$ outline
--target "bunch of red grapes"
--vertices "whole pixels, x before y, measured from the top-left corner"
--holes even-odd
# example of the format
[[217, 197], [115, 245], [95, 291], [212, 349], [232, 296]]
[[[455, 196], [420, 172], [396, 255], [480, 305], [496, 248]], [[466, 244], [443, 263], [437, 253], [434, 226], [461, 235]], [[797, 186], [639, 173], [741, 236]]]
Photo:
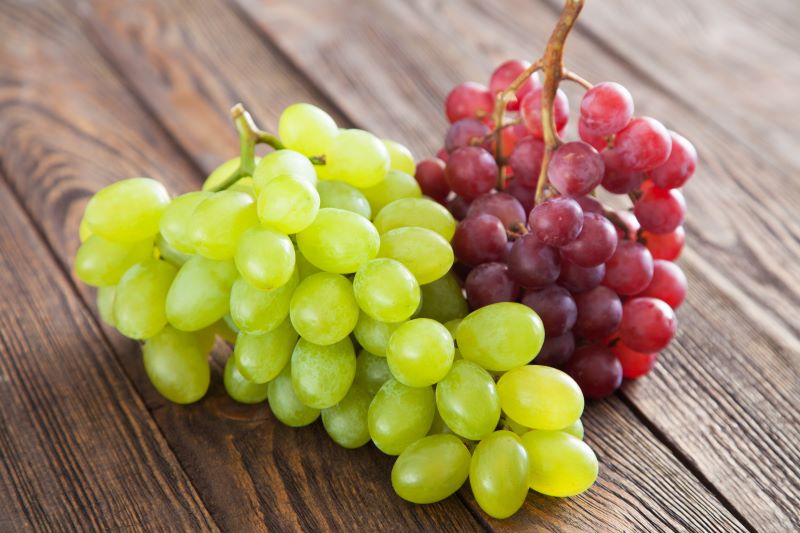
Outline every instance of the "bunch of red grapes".
[[[493, 124], [496, 94], [510, 85], [530, 64], [516, 60], [503, 63], [493, 73], [488, 87], [470, 81], [454, 87], [445, 101], [445, 111], [450, 124], [438, 157], [419, 162], [415, 175], [424, 193], [446, 205], [459, 222], [452, 244], [457, 260], [455, 271], [461, 276], [470, 307], [477, 308], [498, 302], [518, 301], [534, 309], [543, 321], [547, 339], [535, 362], [563, 369], [578, 382], [587, 398], [609, 396], [625, 379], [646, 375], [676, 332], [675, 310], [683, 302], [687, 288], [687, 278], [676, 263], [684, 243], [685, 200], [680, 190], [696, 169], [697, 153], [690, 142], [652, 118], [635, 116], [632, 95], [619, 83], [605, 82], [588, 88], [581, 101], [578, 141], [560, 142], [551, 155], [537, 206], [536, 199], [545, 150], [542, 110], [543, 88], [536, 74], [527, 79], [507, 106], [504, 124]], [[552, 108], [556, 130], [562, 132], [568, 121], [569, 103], [565, 94], [558, 88]], [[612, 210], [596, 198], [597, 189], [631, 197], [632, 209]]]

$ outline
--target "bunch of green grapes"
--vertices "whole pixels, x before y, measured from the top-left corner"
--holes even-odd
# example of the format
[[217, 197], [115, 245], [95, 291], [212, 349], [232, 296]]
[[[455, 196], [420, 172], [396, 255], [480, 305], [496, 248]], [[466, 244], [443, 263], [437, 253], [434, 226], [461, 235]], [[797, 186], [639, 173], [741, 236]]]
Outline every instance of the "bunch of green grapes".
[[280, 117], [277, 149], [258, 159], [250, 147], [212, 172], [202, 189], [172, 198], [161, 184], [149, 178], [130, 178], [101, 189], [88, 203], [80, 228], [81, 244], [74, 263], [78, 278], [98, 288], [97, 302], [101, 318], [124, 335], [143, 342], [144, 367], [154, 387], [168, 400], [186, 405], [204, 397], [212, 380], [208, 357], [217, 336], [234, 344], [222, 378], [228, 394], [239, 403], [267, 403], [276, 418], [290, 427], [307, 426], [320, 418], [327, 434], [342, 447], [357, 448], [371, 441], [380, 451], [397, 457], [390, 477], [398, 496], [415, 503], [431, 503], [450, 496], [469, 479], [476, 500], [491, 517], [508, 517], [522, 506], [529, 488], [551, 496], [572, 496], [589, 488], [597, 478], [597, 458], [582, 440], [583, 395], [574, 380], [559, 370], [531, 364], [544, 342], [543, 322], [532, 309], [517, 303], [493, 304], [469, 313], [459, 277], [452, 271], [455, 219], [441, 204], [423, 196], [413, 176], [416, 167], [408, 148], [361, 130], [341, 130], [327, 113], [307, 103], [289, 106]]

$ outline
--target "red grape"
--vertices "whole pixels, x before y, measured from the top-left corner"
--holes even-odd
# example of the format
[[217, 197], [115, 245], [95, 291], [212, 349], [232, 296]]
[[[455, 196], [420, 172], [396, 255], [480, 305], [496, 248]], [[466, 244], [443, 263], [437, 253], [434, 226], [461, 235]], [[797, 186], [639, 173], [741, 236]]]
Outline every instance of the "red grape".
[[654, 263], [650, 253], [645, 246], [637, 242], [629, 240], [619, 242], [616, 250], [612, 256], [606, 263], [606, 271], [603, 284], [613, 290], [620, 295], [632, 295], [643, 291], [650, 283], [653, 278], [654, 268]]
[[[520, 141], [529, 136], [529, 133], [523, 124], [515, 124], [513, 125], [507, 125], [501, 129], [502, 145], [502, 156], [505, 158], [509, 158]], [[489, 141], [492, 153], [496, 153], [495, 139], [493, 135]]]
[[515, 301], [519, 293], [519, 286], [510, 278], [507, 265], [499, 262], [482, 263], [475, 267], [466, 278], [465, 287], [468, 301], [472, 310], [495, 303]]
[[645, 179], [645, 174], [638, 171], [632, 171], [621, 169], [617, 167], [618, 163], [615, 151], [607, 151], [603, 153], [605, 164], [605, 171], [601, 182], [603, 187], [610, 192], [616, 194], [626, 194], [638, 188]]
[[[620, 338], [627, 346], [636, 351], [648, 353], [658, 352], [667, 346], [675, 334], [677, 323], [673, 309], [664, 301], [649, 297], [637, 297], [626, 301], [623, 307], [623, 314], [620, 329]], [[580, 306], [579, 308], [579, 321], [580, 319]]]
[[505, 229], [502, 223], [496, 216], [486, 214], [464, 219], [457, 225], [452, 244], [455, 255], [463, 264], [474, 266], [489, 262], [498, 262], [503, 260], [505, 253], [507, 238]]
[[633, 99], [628, 90], [620, 84], [613, 82], [604, 82], [596, 85], [585, 93], [582, 99], [580, 107], [580, 120], [585, 126], [586, 132], [593, 135], [606, 136], [619, 132], [629, 123], [633, 115]]
[[445, 149], [449, 154], [456, 149], [465, 146], [478, 145], [490, 150], [491, 144], [486, 137], [490, 133], [490, 129], [485, 123], [478, 119], [474, 118], [463, 118], [455, 122], [449, 127], [445, 137]]
[[550, 246], [560, 247], [574, 240], [580, 232], [583, 226], [583, 211], [578, 203], [574, 199], [567, 197], [558, 197], [547, 201], [535, 207], [530, 213], [529, 222], [531, 230], [536, 236], [539, 241]]
[[599, 286], [588, 291], [575, 294], [574, 299], [577, 309], [577, 318], [573, 330], [575, 334], [590, 339], [604, 339], [616, 330], [620, 325], [623, 314], [623, 306], [618, 295], [612, 290], [604, 286]]
[[456, 195], [454, 197], [447, 201], [446, 206], [447, 208], [456, 220], [462, 220], [466, 218], [470, 203], [462, 197]]
[[446, 163], [449, 158], [449, 153], [443, 148], [441, 148], [437, 151], [436, 156], [437, 158], [445, 162]]
[[580, 196], [575, 199], [581, 207], [584, 213], [595, 213], [599, 215], [603, 215], [604, 211], [603, 204], [597, 199], [591, 196]]
[[651, 170], [665, 163], [670, 155], [671, 147], [671, 141], [668, 130], [658, 121], [649, 117], [636, 117], [628, 125], [616, 135], [614, 148], [615, 156], [619, 158], [621, 168], [634, 171], [646, 171]]
[[534, 361], [535, 364], [549, 366], [557, 368], [561, 367], [569, 360], [575, 349], [575, 342], [573, 334], [569, 331], [563, 335], [556, 337], [547, 336], [539, 353]]
[[534, 289], [546, 286], [556, 281], [560, 272], [560, 258], [557, 250], [538, 241], [534, 235], [529, 233], [516, 240], [508, 256], [508, 264], [511, 277], [521, 286], [525, 288]]
[[578, 266], [571, 262], [566, 260], [562, 260], [560, 275], [558, 279], [558, 283], [574, 293], [584, 292], [594, 288], [600, 285], [605, 275], [605, 264], [601, 264], [593, 267], [586, 268]]
[[[509, 87], [514, 80], [530, 66], [530, 62], [519, 60], [509, 60], [498, 66], [492, 74], [490, 79], [489, 88], [492, 94], [495, 95]], [[531, 78], [528, 78], [516, 92], [516, 97], [508, 102], [507, 109], [514, 111], [519, 108], [519, 101], [527, 94], [539, 86], [538, 74], [534, 73]]]
[[603, 178], [604, 172], [604, 164], [603, 157], [590, 145], [582, 141], [566, 142], [555, 150], [547, 170], [548, 179], [556, 189], [564, 195], [573, 197], [586, 195], [599, 185]]
[[612, 256], [617, 246], [617, 234], [613, 224], [603, 216], [593, 213], [584, 212], [584, 223], [581, 231], [577, 238], [561, 248], [561, 252], [563, 257], [579, 266], [586, 267], [593, 267], [605, 262]]
[[505, 191], [515, 197], [522, 205], [526, 212], [530, 212], [534, 207], [536, 191], [535, 187], [531, 188], [524, 185], [515, 178], [508, 181], [506, 185]]
[[666, 189], [677, 188], [683, 186], [687, 180], [691, 177], [695, 170], [697, 161], [697, 152], [693, 145], [685, 138], [674, 132], [670, 131], [671, 141], [671, 152], [667, 161], [663, 164], [650, 171], [649, 175], [656, 186]]
[[445, 169], [446, 180], [452, 190], [467, 200], [471, 200], [493, 189], [497, 182], [499, 170], [494, 157], [485, 149], [475, 146], [467, 146], [455, 150], [450, 156]]
[[[540, 88], [532, 91], [522, 99], [520, 106], [520, 111], [526, 127], [536, 138], [543, 138], [541, 111], [542, 104], [541, 101], [542, 91]], [[569, 104], [565, 93], [558, 88], [554, 101], [554, 114], [556, 130], [561, 130], [567, 123], [569, 116]]]
[[480, 118], [488, 117], [492, 113], [494, 104], [494, 98], [486, 86], [475, 82], [465, 82], [453, 88], [447, 96], [445, 102], [445, 112], [448, 120], [452, 123], [460, 119], [469, 117]]
[[656, 234], [664, 234], [672, 232], [684, 222], [686, 207], [684, 198], [681, 192], [675, 189], [662, 189], [658, 187], [650, 187], [635, 203], [634, 212], [643, 229]]
[[631, 211], [623, 210], [615, 211], [617, 216], [623, 223], [627, 229], [627, 233], [623, 233], [623, 229], [617, 228], [618, 240], [626, 238], [633, 240], [635, 240], [640, 227], [639, 221]]
[[531, 137], [526, 137], [519, 142], [509, 157], [508, 162], [514, 173], [514, 179], [521, 184], [531, 188], [535, 188], [539, 178], [544, 150], [544, 145], [542, 141]]
[[599, 151], [605, 150], [608, 145], [607, 137], [592, 134], [587, 131], [587, 127], [582, 120], [579, 123], [578, 128], [579, 138], [583, 141], [589, 144]]
[[476, 216], [480, 214], [490, 214], [495, 216], [501, 220], [506, 228], [510, 229], [514, 226], [524, 226], [526, 218], [525, 210], [518, 200], [511, 195], [505, 192], [489, 192], [477, 198], [471, 203], [467, 213], [467, 217]]
[[445, 177], [445, 163], [441, 159], [435, 158], [421, 160], [416, 167], [415, 177], [423, 193], [433, 199], [439, 202], [444, 202], [450, 190]]
[[620, 362], [610, 349], [600, 346], [588, 345], [577, 349], [563, 369], [578, 383], [587, 398], [600, 398], [610, 395], [620, 386], [623, 376]]
[[618, 359], [621, 365], [624, 378], [634, 379], [645, 375], [651, 371], [658, 357], [658, 353], [643, 353], [635, 351], [631, 349], [621, 342], [617, 342], [610, 348], [612, 352]]
[[571, 330], [575, 323], [577, 316], [577, 307], [569, 291], [557, 285], [551, 285], [539, 290], [527, 291], [520, 301], [535, 311], [540, 317], [544, 326], [546, 337], [553, 337], [562, 335]]
[[655, 259], [662, 259], [670, 261], [676, 260], [681, 255], [685, 240], [685, 231], [681, 225], [673, 231], [665, 234], [656, 234], [645, 231], [642, 232], [642, 236], [645, 240], [645, 244]]
[[644, 296], [656, 298], [664, 301], [674, 309], [677, 309], [683, 302], [686, 295], [688, 282], [685, 275], [679, 266], [667, 260], [655, 260], [652, 279], [648, 286], [636, 296]]

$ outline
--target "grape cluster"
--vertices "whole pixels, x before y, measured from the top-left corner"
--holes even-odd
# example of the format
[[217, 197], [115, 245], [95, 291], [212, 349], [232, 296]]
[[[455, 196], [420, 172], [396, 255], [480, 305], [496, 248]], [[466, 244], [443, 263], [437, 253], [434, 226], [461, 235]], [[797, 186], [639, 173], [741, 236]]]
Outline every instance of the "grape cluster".
[[[276, 418], [290, 427], [306, 426], [320, 418], [327, 434], [342, 447], [355, 448], [372, 441], [381, 452], [398, 457], [392, 470], [392, 484], [402, 499], [427, 504], [450, 496], [469, 479], [477, 502], [490, 516], [508, 517], [521, 507], [529, 489], [553, 496], [573, 496], [592, 486], [599, 470], [596, 456], [582, 440], [583, 395], [576, 381], [563, 371], [530, 363], [542, 348], [547, 325], [531, 307], [515, 302], [516, 293], [470, 313], [454, 265], [452, 240], [463, 262], [468, 249], [476, 257], [467, 263], [488, 268], [484, 281], [488, 304], [497, 285], [492, 261], [506, 254], [506, 231], [493, 215], [477, 213], [459, 226], [446, 208], [421, 193], [444, 200], [423, 181], [427, 165], [443, 171], [439, 160], [416, 165], [408, 149], [357, 129], [339, 129], [329, 114], [309, 104], [294, 104], [281, 113], [278, 139], [256, 129], [241, 107], [235, 116], [243, 142], [242, 154], [213, 171], [201, 189], [171, 198], [164, 186], [149, 178], [124, 179], [97, 192], [89, 201], [81, 225], [75, 269], [79, 279], [98, 288], [97, 303], [101, 317], [127, 337], [143, 341], [143, 365], [154, 387], [168, 400], [186, 405], [205, 396], [211, 380], [209, 354], [218, 335], [235, 345], [222, 376], [226, 392], [243, 404], [266, 402]], [[481, 206], [485, 185], [476, 186], [474, 177], [497, 163], [484, 148], [468, 146], [450, 156], [453, 162], [464, 152], [465, 165], [447, 168], [468, 186], [473, 211]], [[480, 226], [466, 233], [480, 239], [497, 232], [497, 250], [463, 238], [469, 222]], [[258, 141], [278, 148], [259, 159], [253, 153]], [[476, 268], [466, 290], [474, 300]], [[496, 193], [487, 205], [508, 195]]]
[[[457, 260], [453, 270], [461, 276], [471, 310], [503, 302], [520, 302], [534, 310], [542, 319], [547, 338], [536, 363], [564, 369], [579, 383], [585, 396], [595, 398], [611, 394], [625, 379], [647, 375], [676, 332], [675, 310], [684, 300], [688, 281], [675, 262], [684, 244], [685, 201], [680, 190], [696, 169], [697, 153], [690, 142], [652, 118], [635, 116], [632, 95], [619, 83], [605, 82], [592, 86], [579, 79], [587, 89], [580, 103], [578, 140], [566, 142], [559, 139], [569, 119], [569, 101], [560, 88], [556, 90], [548, 115], [543, 117], [543, 83], [527, 62], [515, 60], [504, 62], [492, 73], [488, 87], [471, 81], [457, 86], [447, 96], [444, 110], [450, 125], [438, 156], [418, 163], [415, 176], [424, 194], [447, 206], [458, 222], [452, 243]], [[627, 210], [615, 210], [601, 203], [598, 192], [629, 196], [634, 206]], [[496, 97], [519, 78], [525, 81], [505, 99]], [[548, 125], [554, 130], [549, 145], [546, 138]], [[506, 104], [500, 116], [493, 106]]]

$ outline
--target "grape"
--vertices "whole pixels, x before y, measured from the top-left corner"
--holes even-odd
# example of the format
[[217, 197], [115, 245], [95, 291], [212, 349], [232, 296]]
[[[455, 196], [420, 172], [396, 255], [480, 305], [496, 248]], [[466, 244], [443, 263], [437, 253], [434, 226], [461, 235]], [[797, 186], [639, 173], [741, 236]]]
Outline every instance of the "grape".
[[671, 150], [670, 155], [665, 163], [650, 171], [649, 176], [657, 187], [665, 189], [677, 188], [683, 186], [692, 175], [695, 170], [697, 162], [697, 153], [693, 145], [685, 138], [674, 132], [670, 131], [671, 143]]
[[[505, 90], [530, 66], [530, 62], [519, 60], [510, 60], [499, 65], [491, 75], [489, 86], [490, 92], [494, 95]], [[507, 109], [512, 110], [518, 110], [520, 101], [529, 93], [542, 85], [535, 73], [525, 81], [515, 93], [515, 97], [507, 102]]]
[[560, 247], [565, 245], [577, 238], [583, 226], [583, 211], [578, 203], [574, 199], [567, 197], [558, 197], [547, 201], [537, 206], [530, 212], [529, 223], [532, 232], [540, 242], [549, 246]]
[[510, 431], [496, 431], [481, 441], [474, 450], [470, 465], [469, 479], [473, 495], [483, 511], [492, 517], [500, 519], [509, 517], [521, 508], [527, 495], [529, 478], [529, 467], [527, 453], [519, 437]]
[[687, 279], [680, 267], [672, 262], [664, 260], [655, 260], [652, 279], [649, 285], [641, 292], [636, 295], [657, 298], [664, 301], [674, 309], [677, 309], [683, 302], [685, 298], [687, 290]]
[[389, 455], [399, 455], [410, 445], [427, 434], [431, 426], [435, 411], [435, 401], [432, 387], [411, 388], [391, 378], [382, 386], [373, 399], [368, 412], [369, 433], [377, 448]]
[[356, 272], [353, 282], [353, 287], [356, 300], [359, 306], [367, 315], [382, 322], [398, 322], [408, 319], [417, 309], [420, 303], [420, 288], [413, 274], [401, 263], [392, 259], [381, 258], [372, 260], [366, 263]]
[[[241, 160], [241, 158], [237, 156], [226, 161], [217, 166], [207, 177], [204, 181], [201, 187], [201, 190], [210, 192], [219, 187], [229, 179], [234, 172], [238, 170]], [[248, 179], [243, 177], [236, 181], [235, 184]], [[257, 155], [254, 159], [256, 164], [261, 160]]]
[[468, 312], [467, 303], [463, 296], [458, 279], [453, 272], [449, 272], [434, 282], [421, 286], [422, 304], [419, 316], [425, 318], [430, 318], [443, 323], [466, 316]]
[[360, 345], [370, 352], [384, 358], [389, 338], [393, 332], [399, 325], [399, 323], [387, 323], [376, 320], [362, 312], [354, 329], [353, 334]]
[[682, 226], [678, 226], [674, 231], [664, 234], [656, 234], [643, 230], [642, 235], [646, 246], [650, 251], [654, 259], [661, 259], [669, 261], [675, 261], [680, 255], [684, 245], [685, 239], [685, 232]]
[[488, 138], [491, 132], [490, 128], [482, 121], [476, 118], [462, 118], [452, 124], [447, 131], [445, 138], [445, 149], [449, 154], [458, 148], [469, 146], [481, 146], [486, 149], [490, 149], [491, 144]]
[[289, 315], [294, 328], [302, 338], [319, 345], [330, 345], [345, 339], [353, 330], [358, 320], [359, 310], [350, 280], [341, 275], [323, 272], [308, 277], [299, 284], [291, 298]]
[[230, 313], [233, 321], [240, 330], [247, 333], [256, 335], [266, 333], [275, 329], [288, 317], [291, 298], [300, 281], [297, 271], [295, 271], [289, 281], [279, 288], [267, 291], [261, 291], [250, 285], [244, 279], [238, 278], [232, 286], [230, 300]]
[[113, 309], [115, 297], [116, 287], [114, 286], [98, 287], [97, 293], [96, 304], [99, 315], [104, 322], [110, 326], [114, 327], [116, 322]]
[[497, 262], [481, 264], [474, 268], [466, 278], [465, 287], [470, 307], [475, 309], [495, 303], [516, 301], [519, 291], [519, 286], [513, 281], [505, 264]]
[[[541, 111], [542, 107], [542, 89], [540, 88], [531, 92], [522, 99], [520, 106], [520, 111], [525, 125], [535, 138], [539, 139], [543, 138]], [[560, 131], [567, 123], [569, 116], [569, 104], [566, 95], [562, 90], [558, 89], [554, 100], [553, 113], [557, 132]]]
[[551, 367], [538, 365], [528, 365], [515, 368], [505, 373], [496, 384], [503, 411], [514, 420], [530, 428], [550, 430], [558, 430], [571, 424], [580, 418], [584, 407], [584, 401], [578, 384], [566, 373]]
[[321, 270], [315, 266], [310, 263], [300, 251], [296, 245], [295, 248], [295, 259], [296, 269], [299, 275], [299, 279], [304, 279], [311, 275], [321, 272]]
[[194, 256], [181, 267], [173, 281], [166, 298], [166, 315], [170, 324], [181, 331], [196, 331], [211, 325], [228, 313], [232, 285], [237, 278], [238, 274], [233, 261], [216, 261], [200, 256]]
[[324, 409], [334, 405], [344, 398], [354, 381], [356, 369], [356, 359], [352, 342], [346, 337], [336, 343], [324, 346], [318, 345], [301, 338], [297, 343], [292, 353], [291, 360], [291, 371], [292, 383], [296, 396], [304, 405], [317, 409]]
[[326, 154], [326, 161], [327, 171], [331, 179], [345, 182], [359, 188], [371, 187], [377, 184], [383, 179], [390, 166], [390, 158], [388, 150], [378, 138], [366, 131], [355, 129], [341, 130], [333, 140]]
[[554, 282], [558, 279], [560, 271], [560, 258], [557, 250], [538, 241], [535, 235], [527, 234], [515, 241], [508, 257], [508, 265], [511, 278], [523, 287], [533, 289], [546, 286]]
[[579, 120], [578, 129], [579, 138], [583, 141], [589, 144], [597, 150], [600, 151], [605, 151], [609, 144], [608, 140], [610, 137], [594, 135], [588, 131], [588, 126], [581, 120]]
[[684, 221], [686, 209], [685, 201], [681, 192], [675, 189], [663, 189], [656, 187], [652, 187], [643, 194], [635, 203], [634, 212], [643, 229], [656, 234], [665, 234], [676, 230]]
[[239, 239], [246, 230], [258, 223], [255, 204], [253, 198], [246, 193], [226, 190], [221, 192], [215, 193], [198, 204], [192, 213], [189, 223], [192, 228], [190, 240], [195, 252], [209, 259], [220, 260], [230, 259], [234, 256]]
[[519, 142], [509, 156], [508, 163], [513, 171], [515, 181], [524, 186], [534, 189], [536, 188], [541, 170], [542, 160], [544, 153], [544, 146], [543, 142], [532, 137], [526, 137]]
[[675, 333], [677, 324], [674, 312], [668, 304], [661, 300], [649, 297], [636, 297], [625, 302], [620, 329], [620, 335], [622, 342], [632, 349], [639, 352], [652, 353], [660, 351], [668, 345]]
[[395, 229], [406, 227], [419, 227], [431, 230], [442, 236], [445, 240], [450, 241], [453, 237], [456, 227], [456, 222], [448, 210], [441, 205], [431, 200], [424, 198], [403, 198], [390, 203], [380, 210], [374, 220], [375, 226], [381, 235]]
[[145, 342], [142, 349], [144, 368], [148, 377], [158, 392], [168, 400], [175, 403], [184, 404], [196, 402], [206, 394], [210, 383], [210, 369], [207, 352], [202, 344], [198, 335], [179, 331], [167, 325], [156, 335]]
[[445, 162], [437, 158], [431, 158], [419, 162], [416, 167], [415, 177], [420, 187], [423, 194], [439, 202], [444, 202], [450, 190], [445, 177]]
[[297, 234], [297, 244], [302, 254], [315, 266], [325, 271], [336, 273], [353, 273], [362, 265], [377, 255], [380, 244], [380, 238], [377, 230], [367, 219], [351, 212], [333, 208], [319, 209], [317, 217], [309, 227]]
[[438, 234], [428, 229], [417, 227], [404, 227], [385, 232], [381, 237], [379, 256], [391, 258], [403, 264], [414, 276], [420, 285], [430, 283], [444, 276], [450, 269], [454, 261], [453, 251], [447, 241]]
[[133, 265], [152, 257], [153, 242], [150, 238], [133, 243], [125, 244], [109, 241], [97, 235], [92, 235], [78, 249], [75, 260], [75, 272], [80, 279], [91, 286], [101, 287], [116, 285], [128, 269]]
[[165, 308], [166, 297], [177, 271], [175, 267], [163, 261], [149, 259], [131, 267], [120, 280], [116, 287], [113, 306], [113, 315], [115, 319], [115, 327], [124, 335], [133, 339], [147, 339], [157, 334], [167, 323]]
[[638, 117], [631, 120], [627, 126], [616, 134], [614, 146], [614, 151], [620, 164], [620, 168], [633, 171], [649, 171], [665, 163], [669, 157], [671, 149], [671, 141], [668, 130], [658, 121], [649, 117]]
[[395, 141], [388, 139], [383, 139], [382, 141], [388, 152], [390, 159], [390, 169], [396, 170], [408, 175], [413, 175], [415, 171], [415, 164], [413, 156], [407, 147]]
[[489, 214], [499, 218], [507, 229], [513, 229], [525, 225], [526, 218], [526, 212], [518, 200], [508, 193], [502, 192], [489, 192], [477, 198], [471, 203], [467, 212], [467, 217], [472, 217], [483, 214]]
[[285, 149], [272, 152], [263, 157], [257, 164], [253, 174], [253, 180], [256, 191], [261, 191], [271, 181], [279, 176], [289, 176], [305, 181], [314, 186], [317, 182], [317, 173], [314, 167], [307, 157], [300, 153], [292, 150]]
[[484, 85], [473, 82], [465, 82], [452, 89], [445, 99], [445, 112], [448, 119], [451, 123], [463, 118], [470, 117], [482, 118], [490, 116], [493, 110], [494, 104], [494, 99], [489, 91]]
[[483, 214], [472, 217], [466, 218], [460, 222], [456, 228], [452, 243], [454, 252], [460, 261], [467, 265], [472, 266], [488, 262], [501, 262], [504, 258], [507, 240], [506, 232], [501, 220], [491, 214]]
[[150, 178], [132, 178], [118, 181], [101, 189], [88, 202], [84, 215], [87, 224], [92, 233], [110, 241], [122, 243], [134, 243], [154, 236], [159, 230], [159, 220], [169, 201], [169, 194], [162, 184]]
[[569, 331], [562, 335], [557, 337], [546, 337], [544, 343], [540, 352], [536, 359], [536, 364], [559, 368], [563, 366], [569, 359], [575, 350], [575, 341], [573, 332]]
[[490, 305], [474, 311], [462, 320], [457, 329], [456, 340], [464, 359], [472, 361], [491, 371], [504, 371], [527, 364], [538, 354], [544, 339], [544, 330], [541, 320], [533, 310], [519, 303], [504, 302]]
[[229, 357], [224, 368], [223, 379], [224, 387], [228, 395], [234, 400], [241, 403], [250, 404], [261, 403], [267, 399], [268, 391], [268, 383], [255, 383], [250, 381], [241, 374], [238, 369], [233, 357]]
[[576, 239], [561, 248], [562, 257], [578, 266], [586, 268], [598, 266], [608, 260], [613, 254], [617, 246], [617, 234], [613, 224], [601, 215], [589, 212], [584, 209], [584, 225]]
[[653, 277], [654, 268], [652, 256], [645, 246], [635, 241], [623, 240], [618, 245], [614, 254], [606, 263], [606, 271], [603, 284], [610, 288], [620, 295], [631, 295], [639, 293], [649, 285]]
[[605, 171], [601, 183], [604, 188], [610, 192], [616, 194], [627, 194], [637, 189], [642, 183], [646, 177], [643, 172], [626, 170], [621, 168], [617, 168], [616, 152], [612, 151], [606, 151], [603, 153], [605, 164]]
[[603, 178], [605, 166], [603, 157], [590, 145], [580, 140], [563, 144], [555, 150], [547, 170], [547, 175], [550, 182], [558, 191], [567, 196], [580, 196], [588, 194], [600, 184]]
[[305, 405], [299, 400], [294, 390], [291, 373], [291, 364], [288, 364], [278, 376], [268, 384], [268, 398], [270, 409], [277, 419], [285, 425], [293, 427], [301, 427], [313, 423], [320, 415], [320, 411]]
[[297, 233], [309, 227], [317, 215], [320, 205], [320, 198], [316, 188], [307, 181], [285, 175], [276, 177], [264, 186], [259, 194], [257, 207], [258, 217], [263, 225], [267, 226], [287, 235]]
[[572, 329], [576, 321], [577, 315], [577, 308], [575, 302], [569, 292], [565, 289], [556, 285], [551, 285], [542, 289], [533, 291], [527, 291], [520, 302], [535, 311], [541, 318], [547, 338], [556, 337], [563, 335]]
[[486, 149], [476, 146], [468, 146], [456, 149], [450, 156], [445, 167], [445, 177], [450, 188], [465, 199], [471, 200], [491, 190], [498, 182], [499, 169], [493, 156]]
[[401, 198], [420, 198], [422, 195], [421, 189], [413, 176], [396, 170], [389, 170], [386, 175], [385, 179], [372, 187], [362, 189], [362, 192], [370, 203], [372, 213], [377, 213], [381, 211], [383, 207]]
[[468, 478], [471, 458], [469, 451], [462, 441], [453, 435], [442, 434], [425, 437], [408, 446], [400, 455], [393, 466], [391, 476], [393, 488], [400, 497], [408, 501], [420, 504], [433, 503], [444, 499], [456, 492]]
[[619, 361], [622, 369], [623, 377], [633, 379], [640, 377], [650, 372], [654, 366], [659, 353], [643, 353], [634, 351], [629, 348], [622, 342], [616, 342], [610, 349]]
[[576, 350], [564, 369], [579, 385], [585, 397], [591, 398], [601, 398], [609, 395], [620, 386], [622, 379], [622, 368], [615, 355], [608, 349], [602, 346], [588, 345]]
[[418, 318], [404, 323], [397, 328], [390, 337], [386, 353], [387, 361], [392, 374], [396, 380], [405, 385], [412, 387], [425, 387], [435, 384], [445, 377], [451, 368], [454, 357], [454, 341], [448, 330], [439, 322], [425, 318]]
[[500, 417], [500, 401], [494, 380], [488, 372], [473, 362], [462, 360], [454, 362], [451, 370], [436, 386], [436, 398], [437, 410], [445, 424], [456, 434], [469, 440], [480, 440], [495, 430]]
[[177, 250], [166, 241], [161, 234], [158, 234], [156, 238], [155, 246], [157, 250], [157, 257], [171, 264], [176, 267], [180, 267], [191, 258], [191, 254], [187, 254]]
[[364, 388], [371, 396], [375, 395], [385, 382], [392, 378], [386, 357], [379, 356], [362, 349], [357, 358], [354, 382]]
[[591, 448], [581, 440], [563, 431], [549, 431], [533, 430], [520, 437], [528, 455], [530, 478], [530, 488], [547, 496], [570, 497], [582, 493], [593, 485], [598, 475], [598, 460]]
[[605, 210], [603, 205], [597, 198], [590, 196], [580, 196], [573, 199], [579, 204], [584, 213], [594, 213], [599, 215], [603, 215]]
[[306, 103], [296, 103], [285, 108], [279, 117], [278, 131], [280, 139], [286, 147], [308, 156], [315, 156], [325, 153], [338, 132], [337, 124], [325, 111], [313, 105]]
[[614, 291], [604, 286], [599, 286], [591, 290], [575, 294], [574, 298], [577, 309], [577, 317], [574, 327], [574, 334], [591, 339], [602, 339], [614, 332], [619, 326], [622, 319], [622, 304], [619, 297]]
[[574, 293], [583, 292], [598, 286], [602, 281], [605, 275], [605, 265], [601, 264], [593, 267], [586, 268], [578, 266], [571, 262], [566, 260], [562, 260], [561, 265], [560, 275], [558, 279], [558, 283]]
[[289, 361], [299, 335], [294, 331], [288, 318], [282, 322], [278, 327], [266, 333], [260, 334], [252, 334], [241, 332], [237, 335], [234, 352], [235, 360], [238, 370], [244, 378], [254, 383], [266, 383], [276, 378]]
[[290, 239], [285, 235], [270, 228], [262, 227], [255, 227], [246, 231], [240, 239], [235, 256], [235, 263], [240, 274], [249, 283], [260, 290], [269, 290], [278, 288], [287, 283], [295, 271], [295, 249]]
[[536, 191], [535, 186], [531, 187], [527, 186], [519, 180], [515, 179], [511, 179], [507, 183], [505, 191], [515, 197], [522, 205], [526, 212], [530, 212], [534, 208]]
[[343, 182], [335, 181], [320, 181], [317, 185], [317, 190], [319, 195], [321, 208], [335, 208], [353, 212], [369, 219], [372, 215], [372, 211], [369, 202], [362, 192], [350, 185]]
[[469, 202], [462, 197], [457, 195], [447, 201], [446, 206], [447, 209], [452, 215], [456, 220], [462, 220], [466, 218], [469, 207]]
[[626, 238], [632, 240], [636, 240], [640, 227], [638, 220], [634, 214], [630, 211], [623, 210], [615, 211], [616, 216], [623, 222], [625, 229], [617, 227], [618, 241]]
[[368, 411], [372, 398], [363, 388], [357, 385], [353, 385], [342, 400], [333, 406], [323, 410], [321, 415], [324, 428], [333, 441], [345, 448], [354, 449], [362, 446], [370, 440], [368, 425]]
[[587, 132], [594, 135], [605, 136], [615, 134], [624, 128], [631, 120], [634, 108], [632, 96], [624, 86], [614, 82], [602, 82], [589, 89], [583, 96], [580, 107], [580, 120], [586, 127]]
[[203, 191], [195, 191], [177, 197], [171, 201], [164, 211], [160, 219], [159, 230], [164, 239], [174, 248], [182, 253], [195, 253], [192, 238], [193, 227], [190, 221], [191, 215], [199, 204], [214, 195], [212, 193]]
[[82, 243], [86, 241], [87, 239], [93, 235], [92, 230], [88, 227], [88, 222], [85, 216], [80, 219], [81, 220], [79, 224], [79, 242]]

